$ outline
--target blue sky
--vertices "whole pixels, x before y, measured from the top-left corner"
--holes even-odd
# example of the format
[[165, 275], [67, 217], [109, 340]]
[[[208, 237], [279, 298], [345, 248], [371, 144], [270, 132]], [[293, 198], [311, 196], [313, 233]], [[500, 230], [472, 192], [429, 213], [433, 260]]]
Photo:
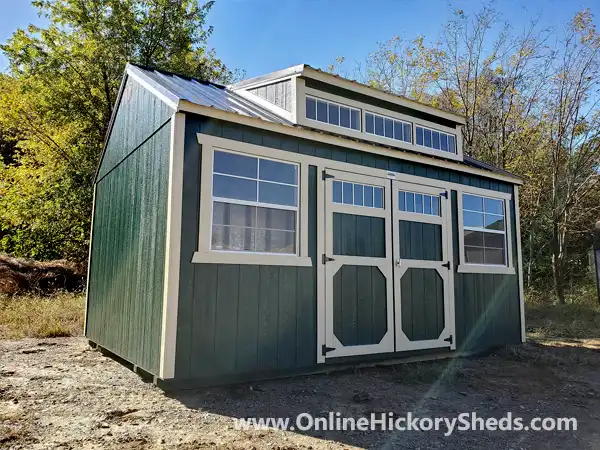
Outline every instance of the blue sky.
[[[450, 2], [442, 0], [218, 0], [208, 18], [208, 23], [216, 28], [208, 44], [216, 49], [217, 54], [229, 67], [244, 69], [249, 77], [301, 63], [307, 63], [324, 69], [338, 56], [345, 56], [349, 62], [360, 61], [375, 48], [377, 42], [389, 39], [396, 35], [411, 39], [420, 33], [430, 40], [437, 40], [442, 24], [450, 17], [452, 8], [461, 8], [468, 12], [475, 10], [481, 5], [481, 1], [467, 0]], [[597, 15], [596, 22], [600, 21], [600, 0], [497, 0], [496, 7], [517, 30], [522, 28], [529, 19], [541, 13], [543, 26], [560, 27], [579, 9], [588, 7]], [[0, 0], [0, 42], [4, 42], [17, 27], [26, 27], [29, 23], [44, 24], [27, 0]], [[0, 70], [6, 69], [7, 60], [0, 54]]]

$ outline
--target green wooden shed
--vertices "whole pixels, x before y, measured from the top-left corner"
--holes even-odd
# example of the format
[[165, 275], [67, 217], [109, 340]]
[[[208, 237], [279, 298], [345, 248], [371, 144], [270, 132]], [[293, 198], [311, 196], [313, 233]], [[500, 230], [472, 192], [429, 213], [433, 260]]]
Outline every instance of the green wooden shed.
[[462, 117], [302, 65], [225, 86], [131, 64], [126, 69], [95, 181], [85, 331], [88, 341], [149, 374], [164, 389], [232, 382], [330, 370], [349, 365], [458, 356], [525, 341], [518, 193], [520, 178], [463, 154]]

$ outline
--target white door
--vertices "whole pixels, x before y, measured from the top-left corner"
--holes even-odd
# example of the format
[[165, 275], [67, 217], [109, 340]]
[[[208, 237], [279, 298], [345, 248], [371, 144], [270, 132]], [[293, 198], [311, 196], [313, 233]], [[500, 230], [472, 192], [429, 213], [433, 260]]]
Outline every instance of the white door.
[[321, 255], [325, 267], [326, 303], [325, 312], [325, 344], [322, 349], [322, 355], [326, 358], [379, 353], [394, 351], [393, 281], [392, 272], [393, 261], [392, 248], [392, 208], [390, 180], [357, 174], [325, 169], [322, 174], [325, 181], [325, 218], [325, 254]]
[[395, 312], [396, 351], [401, 351], [448, 347], [455, 350], [453, 286], [451, 278], [452, 268], [451, 220], [450, 193], [440, 188], [397, 181], [392, 181], [393, 220]]

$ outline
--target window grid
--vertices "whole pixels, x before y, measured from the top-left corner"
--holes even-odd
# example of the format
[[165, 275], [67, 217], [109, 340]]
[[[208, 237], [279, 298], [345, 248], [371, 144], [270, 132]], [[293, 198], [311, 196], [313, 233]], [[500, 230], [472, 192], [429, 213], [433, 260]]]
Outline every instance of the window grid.
[[435, 216], [441, 216], [440, 207], [440, 203], [439, 196], [399, 190], [398, 192], [399, 210], [405, 212], [428, 215]]
[[456, 154], [456, 135], [451, 134], [428, 128], [421, 126], [416, 126], [416, 145], [419, 146]]
[[305, 115], [307, 119], [325, 123], [332, 125], [354, 130], [361, 131], [361, 110], [338, 103], [320, 99], [306, 95], [306, 108]]
[[[463, 194], [463, 224], [464, 254], [466, 263], [492, 265], [497, 265], [506, 266], [508, 258], [507, 254], [505, 204], [505, 200], [470, 194]], [[465, 213], [480, 215], [482, 216], [482, 226], [472, 226], [465, 225], [464, 221]], [[469, 197], [481, 200], [481, 210], [464, 207], [464, 201], [465, 197]], [[501, 202], [501, 214], [486, 211], [486, 200], [492, 202]], [[498, 254], [498, 252], [502, 252], [502, 262], [488, 262], [494, 253]], [[472, 234], [476, 240], [480, 240], [481, 244], [479, 245], [471, 243], [467, 244], [467, 235]], [[502, 230], [496, 229], [488, 228], [488, 223], [493, 224], [498, 223], [498, 219], [502, 221]], [[476, 254], [470, 258], [469, 250], [482, 251], [482, 259], [478, 258]], [[493, 235], [502, 236], [501, 240], [492, 237]], [[488, 217], [497, 219], [492, 222], [488, 222]], [[476, 234], [481, 234], [480, 239], [477, 238]], [[479, 259], [473, 263], [473, 258]], [[492, 236], [486, 236], [487, 233]]]
[[402, 121], [381, 115], [369, 112], [365, 112], [365, 132], [371, 134], [396, 140], [405, 142], [412, 143], [412, 123]]
[[343, 181], [333, 180], [333, 186], [332, 199], [333, 203], [342, 204], [346, 204], [355, 206], [380, 209], [384, 209], [384, 198], [383, 200], [384, 191], [383, 187]]

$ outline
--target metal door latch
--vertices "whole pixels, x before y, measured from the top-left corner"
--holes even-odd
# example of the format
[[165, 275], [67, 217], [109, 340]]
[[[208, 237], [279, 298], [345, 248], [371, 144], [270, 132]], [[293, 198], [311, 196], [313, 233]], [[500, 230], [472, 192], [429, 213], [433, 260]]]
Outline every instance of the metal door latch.
[[326, 264], [328, 262], [333, 261], [336, 259], [328, 257], [324, 254], [322, 256], [322, 264]]

